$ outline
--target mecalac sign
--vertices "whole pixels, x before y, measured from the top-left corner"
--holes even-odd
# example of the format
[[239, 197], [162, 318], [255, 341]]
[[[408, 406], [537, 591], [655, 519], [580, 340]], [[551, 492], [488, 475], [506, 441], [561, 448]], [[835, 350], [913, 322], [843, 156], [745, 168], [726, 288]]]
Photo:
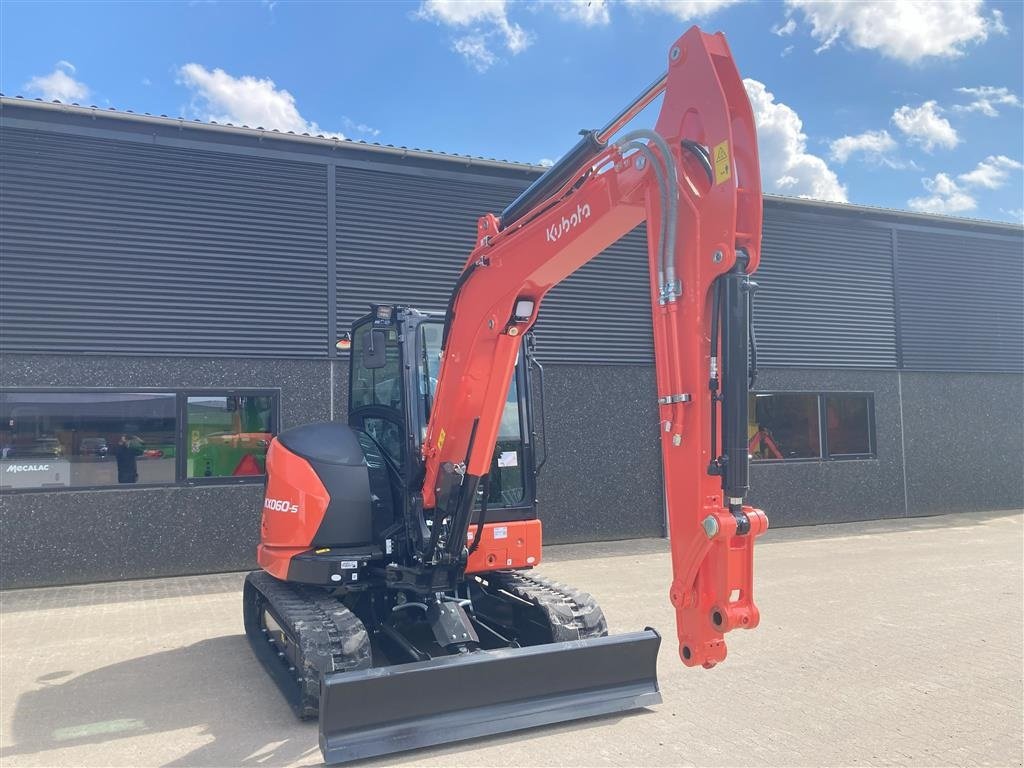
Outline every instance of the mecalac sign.
[[70, 464], [67, 460], [59, 459], [52, 460], [40, 459], [32, 459], [12, 460], [0, 460], [0, 487], [10, 489], [44, 488], [56, 486], [65, 487], [70, 485]]

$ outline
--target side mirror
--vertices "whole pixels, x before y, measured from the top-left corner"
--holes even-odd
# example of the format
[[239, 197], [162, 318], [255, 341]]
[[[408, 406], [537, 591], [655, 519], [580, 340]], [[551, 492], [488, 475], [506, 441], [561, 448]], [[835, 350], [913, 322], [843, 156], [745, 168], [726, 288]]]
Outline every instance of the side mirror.
[[386, 366], [386, 335], [384, 331], [379, 329], [368, 329], [361, 334], [361, 361], [364, 368], [369, 369], [378, 369]]

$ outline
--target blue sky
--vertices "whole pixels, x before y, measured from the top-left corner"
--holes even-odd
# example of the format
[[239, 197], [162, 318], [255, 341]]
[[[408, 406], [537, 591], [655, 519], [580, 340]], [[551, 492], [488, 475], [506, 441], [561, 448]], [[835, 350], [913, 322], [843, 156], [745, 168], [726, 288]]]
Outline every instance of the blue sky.
[[349, 138], [531, 162], [554, 159], [575, 142], [578, 129], [599, 126], [664, 69], [667, 48], [691, 24], [725, 32], [746, 82], [758, 119], [765, 189], [776, 193], [1015, 222], [1022, 222], [1022, 95], [1024, 72], [1022, 4], [980, 1], [827, 3], [818, 1], [655, 0], [524, 2], [486, 0], [358, 3], [295, 2], [51, 3], [5, 1], [0, 7], [0, 90], [7, 95], [37, 96], [163, 114], [345, 135]]

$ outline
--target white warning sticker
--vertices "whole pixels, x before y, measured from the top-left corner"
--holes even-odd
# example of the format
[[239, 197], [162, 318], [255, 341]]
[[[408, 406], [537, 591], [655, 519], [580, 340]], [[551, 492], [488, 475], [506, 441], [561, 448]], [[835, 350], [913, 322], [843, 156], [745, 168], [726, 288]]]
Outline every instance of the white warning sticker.
[[518, 467], [518, 455], [516, 451], [502, 451], [499, 456], [497, 463], [498, 467]]
[[506, 526], [500, 526], [494, 528], [494, 540], [502, 539], [506, 539], [508, 535], [508, 530]]

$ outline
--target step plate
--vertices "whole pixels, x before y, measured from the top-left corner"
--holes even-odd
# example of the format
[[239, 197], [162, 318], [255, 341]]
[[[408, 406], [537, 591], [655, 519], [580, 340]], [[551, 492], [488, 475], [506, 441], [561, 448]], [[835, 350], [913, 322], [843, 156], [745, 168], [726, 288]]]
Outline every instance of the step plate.
[[482, 651], [381, 668], [330, 674], [322, 679], [320, 706], [320, 746], [326, 763], [332, 764], [577, 719], [632, 710], [662, 703], [655, 671], [661, 636], [651, 628], [640, 632], [512, 649]]

